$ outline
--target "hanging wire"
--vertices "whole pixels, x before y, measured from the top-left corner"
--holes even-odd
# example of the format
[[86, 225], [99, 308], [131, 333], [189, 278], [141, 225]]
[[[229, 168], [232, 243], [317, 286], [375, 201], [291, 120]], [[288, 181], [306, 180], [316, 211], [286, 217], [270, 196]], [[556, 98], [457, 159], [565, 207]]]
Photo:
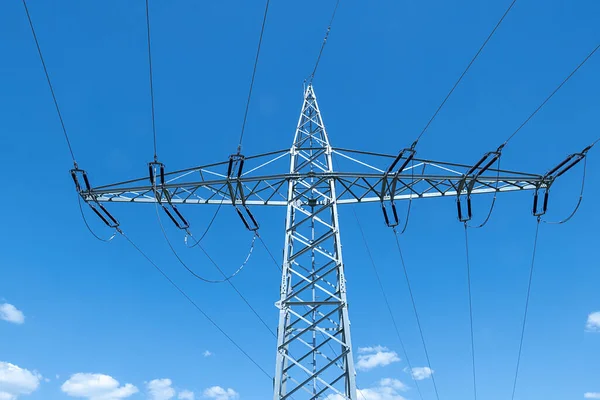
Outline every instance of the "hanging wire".
[[269, 5], [270, 1], [268, 0], [266, 2], [261, 29], [253, 70], [250, 85], [249, 91], [247, 99], [241, 131], [237, 150], [238, 154], [241, 152], [246, 123], [250, 105], [252, 94], [260, 53], [263, 37], [267, 20]]
[[477, 225], [468, 225], [469, 228], [477, 229], [482, 228], [487, 224], [490, 219], [494, 209], [496, 203], [499, 185], [500, 169], [501, 165], [500, 160], [501, 162], [501, 153], [497, 164], [497, 172], [496, 176], [495, 185], [494, 195], [491, 203], [490, 208], [486, 217], [481, 224]]
[[353, 205], [352, 210], [358, 225], [360, 233], [374, 272], [387, 309], [393, 324], [395, 332], [401, 347], [401, 349], [411, 372], [411, 376], [421, 400], [423, 400], [423, 396], [419, 385], [413, 374], [413, 368], [407, 351], [392, 310], [379, 273], [366, 238], [363, 228]]
[[595, 47], [575, 69], [562, 81], [540, 105], [536, 108], [532, 114], [528, 116], [525, 120], [508, 138], [504, 143], [504, 146], [527, 124], [545, 105], [571, 78], [596, 52], [600, 48], [600, 44]]
[[191, 274], [196, 278], [206, 283], [217, 284], [227, 282], [239, 274], [244, 268], [250, 259], [254, 249], [254, 245], [257, 237], [255, 233], [253, 237], [248, 254], [243, 262], [234, 273], [228, 276], [224, 272], [207, 252], [201, 244], [197, 243], [199, 247], [217, 270], [222, 274], [224, 278], [219, 280], [214, 280], [205, 278], [198, 274], [183, 261], [175, 249], [170, 240], [161, 219], [159, 209], [158, 203], [155, 204], [157, 219], [164, 237], [170, 249], [181, 265]]
[[256, 360], [252, 357], [230, 336], [188, 295], [153, 261], [151, 260], [149, 256], [128, 237], [123, 231], [119, 230], [119, 232], [150, 264], [191, 304], [226, 338], [250, 361], [265, 375], [271, 380], [274, 378], [260, 366]]
[[81, 203], [81, 199], [79, 195], [77, 195], [79, 210], [84, 223], [89, 232], [98, 240], [102, 242], [106, 242], [106, 243], [110, 242], [114, 239], [118, 232], [118, 228], [115, 228], [113, 234], [108, 238], [102, 238], [94, 232], [90, 225], [89, 224], [86, 217]]
[[186, 235], [184, 239], [184, 241], [185, 245], [189, 248], [193, 248], [199, 245], [199, 244], [204, 238], [207, 235], [216, 219], [223, 204], [225, 200], [225, 197], [223, 197], [211, 219], [209, 223], [202, 234], [198, 240], [193, 240], [194, 242], [195, 243], [190, 246], [188, 243], [188, 238], [193, 239], [193, 237], [190, 232], [186, 229]]
[[23, 3], [28, 21], [30, 26], [37, 50], [45, 75], [52, 97], [60, 123], [62, 128], [63, 134], [65, 139], [75, 168], [77, 168], [77, 163], [75, 158], [74, 153], [66, 128], [55, 93], [44, 58], [41, 49], [34, 27], [29, 11], [26, 1], [27, 0], [23, 0]]
[[468, 226], [466, 220], [464, 223], [465, 238], [466, 256], [467, 277], [469, 309], [470, 325], [471, 353], [472, 359], [472, 371], [473, 385], [474, 399], [477, 400], [476, 367], [475, 349], [474, 334], [474, 327], [473, 310], [472, 295], [471, 272], [469, 249], [468, 230]]
[[313, 71], [309, 78], [309, 84], [312, 84], [314, 77], [316, 73], [325, 47], [335, 18], [340, 2], [340, 0], [337, 0], [330, 21], [323, 41], [317, 58], [315, 64]]
[[520, 340], [517, 360], [514, 379], [511, 399], [514, 400], [515, 396], [518, 378], [520, 364], [521, 358], [526, 325], [529, 307], [530, 297], [532, 285], [534, 271], [535, 259], [537, 248], [539, 229], [540, 225], [541, 217], [538, 217], [537, 219], [534, 243], [533, 248], [529, 277], [525, 306]]
[[427, 130], [433, 121], [437, 116], [443, 107], [454, 91], [460, 83], [471, 67], [495, 33], [503, 21], [515, 4], [517, 0], [513, 0], [509, 6], [495, 26], [465, 69], [453, 86], [437, 109], [426, 125], [418, 136], [413, 147], [418, 142]]
[[[408, 289], [411, 300], [412, 306], [417, 323], [420, 335], [421, 340], [424, 350], [429, 370], [433, 372], [431, 376], [436, 398], [439, 400], [439, 394], [432, 367], [423, 332], [416, 304], [412, 290], [408, 273], [406, 265], [400, 243], [398, 234], [395, 228], [393, 230], [396, 243], [405, 279]], [[411, 373], [412, 376], [412, 370]]]
[[153, 140], [154, 156], [154, 160], [156, 163], [158, 159], [157, 152], [157, 139], [156, 135], [155, 112], [155, 102], [154, 98], [153, 77], [152, 57], [151, 50], [151, 31], [150, 27], [149, 4], [149, 0], [146, 0], [145, 3], [146, 19], [147, 35], [147, 39], [149, 74], [150, 91], [151, 103], [151, 116], [152, 122]]
[[[412, 207], [412, 203], [413, 199], [412, 194], [409, 198], [409, 204], [408, 204], [406, 216], [405, 221], [403, 228], [400, 233], [400, 235], [402, 235], [406, 232], [408, 225], [411, 213]], [[411, 181], [414, 182], [414, 160], [413, 158], [411, 169]], [[426, 163], [423, 163], [423, 166], [421, 175], [423, 175], [426, 167]]]
[[558, 225], [563, 224], [567, 222], [572, 219], [579, 209], [583, 199], [586, 176], [587, 162], [587, 157], [584, 157], [583, 162], [583, 170], [581, 187], [579, 197], [576, 205], [574, 209], [565, 219], [557, 221], [552, 221], [542, 220], [543, 223], [548, 224], [553, 224]]

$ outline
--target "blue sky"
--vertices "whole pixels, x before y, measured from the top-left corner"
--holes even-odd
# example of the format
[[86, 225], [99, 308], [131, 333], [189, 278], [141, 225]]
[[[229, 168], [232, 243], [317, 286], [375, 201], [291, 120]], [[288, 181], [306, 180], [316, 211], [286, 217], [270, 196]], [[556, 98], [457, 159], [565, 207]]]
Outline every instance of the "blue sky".
[[[165, 398], [190, 390], [199, 399], [270, 399], [271, 383], [120, 237], [105, 245], [90, 236], [81, 221], [69, 170], [72, 166], [20, 1], [0, 4], [0, 124], [5, 187], [0, 236], [0, 317], [0, 391], [27, 399], [69, 399], [69, 394], [95, 400]], [[411, 144], [510, 1], [342, 1], [314, 86], [331, 140], [335, 146], [393, 153]], [[30, 1], [29, 6], [77, 158], [97, 185], [145, 175], [152, 148], [143, 1], [56, 2]], [[151, 1], [158, 154], [170, 170], [223, 160], [236, 149], [264, 4], [257, 1], [155, 1]], [[520, 0], [421, 141], [417, 154], [430, 159], [471, 163], [499, 145], [600, 41], [600, 1]], [[593, 205], [600, 192], [600, 158], [596, 148], [589, 155], [585, 199], [577, 216], [565, 226], [542, 225], [517, 398], [576, 399], [600, 391], [600, 334], [592, 332], [598, 325], [600, 271], [596, 254], [600, 218]], [[470, 234], [479, 394], [487, 400], [506, 399], [511, 392], [535, 223], [530, 213], [531, 193], [501, 195], [489, 225]], [[402, 241], [441, 399], [471, 399], [470, 350], [463, 232], [452, 199], [415, 201], [409, 228]], [[251, 154], [290, 147], [302, 100], [302, 82], [311, 70], [335, 2], [310, 0], [301, 2], [272, 1], [245, 138], [244, 153]], [[600, 136], [597, 116], [600, 105], [600, 55], [593, 57], [504, 150], [503, 167], [541, 173]], [[374, 399], [417, 398], [351, 209], [340, 209], [354, 346], [375, 347], [389, 360], [402, 359], [358, 373], [358, 384]], [[112, 206], [127, 233], [269, 372], [274, 371], [275, 340], [228, 286], [195, 282], [175, 261], [162, 238], [152, 206]], [[385, 227], [377, 205], [356, 207], [414, 365], [426, 366], [391, 232]], [[247, 268], [234, 282], [270, 325], [276, 327], [280, 277], [265, 251], [258, 247]], [[225, 209], [206, 239], [206, 247], [226, 269], [234, 269], [246, 253], [251, 237], [231, 210]], [[569, 213], [577, 199], [581, 171], [579, 167], [561, 179], [552, 193], [549, 220]], [[284, 209], [256, 210], [266, 242], [278, 254], [283, 242]], [[214, 208], [185, 208], [197, 231], [206, 225]], [[205, 257], [190, 250], [185, 256], [198, 268], [210, 271]], [[475, 199], [476, 215], [485, 214], [490, 198]], [[430, 378], [422, 383], [425, 399], [433, 398]], [[99, 390], [94, 397], [88, 390], [95, 377]], [[174, 240], [182, 239], [176, 229], [168, 230]], [[2, 381], [2, 371], [19, 382]]]

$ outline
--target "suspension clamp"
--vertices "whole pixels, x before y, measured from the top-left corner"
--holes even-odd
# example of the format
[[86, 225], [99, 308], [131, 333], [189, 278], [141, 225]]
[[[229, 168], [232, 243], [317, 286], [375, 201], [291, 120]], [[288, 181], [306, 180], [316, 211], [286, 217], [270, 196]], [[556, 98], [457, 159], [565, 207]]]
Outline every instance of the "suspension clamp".
[[163, 163], [156, 161], [148, 163], [149, 171], [149, 178], [157, 201], [170, 219], [180, 230], [186, 230], [190, 227], [189, 223], [178, 209], [174, 203], [173, 205], [171, 194], [166, 186], [165, 173], [165, 167]]
[[[593, 145], [589, 145], [580, 152], [571, 154], [563, 161], [543, 175], [541, 181], [537, 184], [534, 194], [532, 212], [534, 216], [539, 217], [543, 215], [547, 212], [549, 195], [549, 191], [551, 186], [557, 178], [561, 176], [583, 160]], [[539, 199], [540, 195], [544, 196], [542, 200]]]
[[[86, 171], [76, 167], [70, 170], [70, 173], [78, 193], [81, 197], [90, 207], [97, 216], [109, 227], [115, 229], [119, 230], [119, 223], [117, 219], [111, 215], [109, 211], [99, 202], [97, 200], [96, 195], [92, 194], [90, 182]], [[84, 187], [81, 186], [80, 177], [83, 181]]]
[[[242, 177], [245, 160], [245, 156], [239, 153], [230, 155], [227, 173], [227, 184], [232, 204], [236, 210], [245, 227], [249, 230], [255, 232], [259, 229], [259, 225], [248, 207], [247, 208], [243, 185], [240, 179]], [[238, 207], [238, 198], [243, 208]]]
[[[405, 170], [408, 165], [413, 159], [416, 153], [414, 149], [416, 142], [411, 147], [401, 150], [384, 174], [382, 181], [382, 186], [380, 196], [382, 210], [385, 222], [388, 227], [394, 227], [399, 224], [399, 220], [394, 200], [399, 175]], [[389, 202], [391, 206], [391, 215], [389, 214], [385, 203], [386, 197], [389, 197]], [[395, 167], [402, 161], [399, 168]]]
[[[482, 174], [489, 169], [492, 165], [498, 161], [501, 155], [504, 144], [495, 151], [485, 153], [483, 157], [464, 174], [458, 185], [457, 192], [457, 208], [458, 218], [460, 222], [468, 222], [472, 217], [472, 212], [471, 193], [477, 181]], [[462, 202], [463, 197], [466, 202], [466, 209]]]

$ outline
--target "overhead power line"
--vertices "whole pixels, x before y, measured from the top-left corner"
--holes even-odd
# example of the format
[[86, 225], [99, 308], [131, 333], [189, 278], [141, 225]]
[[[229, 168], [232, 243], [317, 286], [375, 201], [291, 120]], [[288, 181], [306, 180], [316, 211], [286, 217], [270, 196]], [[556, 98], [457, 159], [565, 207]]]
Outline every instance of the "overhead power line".
[[272, 380], [273, 378], [266, 370], [262, 368], [255, 359], [251, 356], [228, 334], [181, 288], [137, 245], [123, 232], [119, 230], [119, 232], [130, 244], [137, 251], [173, 286], [193, 307], [199, 312], [227, 339], [250, 361], [265, 375]]
[[155, 104], [154, 97], [153, 74], [152, 60], [151, 45], [151, 30], [150, 26], [149, 5], [149, 0], [145, 0], [145, 5], [146, 19], [148, 56], [149, 72], [150, 93], [151, 103], [152, 129], [153, 134], [154, 156], [154, 161], [158, 162], [157, 149], [156, 126], [155, 121]]
[[392, 310], [386, 293], [369, 246], [361, 223], [353, 206], [352, 209], [353, 213], [357, 222], [366, 251], [377, 280], [379, 288], [382, 294], [384, 301], [392, 322], [395, 332], [400, 344], [403, 354], [405, 358], [420, 399], [423, 400], [423, 396], [418, 382], [414, 377], [412, 364], [408, 355], [404, 342], [402, 338]]
[[550, 94], [524, 121], [508, 138], [504, 143], [505, 146], [526, 124], [545, 106], [545, 104], [573, 77], [573, 75], [577, 72], [596, 52], [600, 48], [600, 44], [594, 48], [584, 59]]
[[493, 29], [487, 37], [476, 53], [458, 79], [450, 90], [445, 97], [432, 116], [416, 139], [415, 144], [419, 141], [434, 120], [437, 116], [448, 100], [460, 83], [483, 50], [488, 43], [496, 32], [504, 20], [515, 4], [517, 0], [513, 0]]
[[534, 271], [536, 253], [537, 249], [538, 237], [541, 218], [542, 217], [538, 217], [537, 219], [535, 236], [532, 254], [526, 298], [525, 305], [522, 327], [519, 345], [518, 355], [515, 370], [515, 375], [514, 379], [511, 399], [514, 400], [515, 396], [518, 378], [521, 359], [526, 325], [528, 314], [531, 291]]
[[314, 77], [316, 73], [325, 47], [332, 27], [335, 17], [341, 0], [337, 0], [330, 20], [326, 33], [319, 52], [318, 56], [316, 60], [315, 65], [309, 79], [309, 83], [313, 83]]
[[468, 295], [469, 308], [470, 328], [471, 349], [472, 367], [472, 375], [473, 387], [474, 399], [477, 400], [477, 391], [476, 368], [475, 348], [474, 335], [473, 305], [472, 298], [471, 270], [469, 249], [468, 230], [468, 225], [466, 221], [464, 223], [465, 236], [466, 256], [467, 277]]
[[266, 2], [258, 44], [253, 69], [249, 90], [241, 130], [238, 147], [238, 153], [240, 153], [242, 148], [243, 139], [251, 100], [253, 88], [255, 80], [262, 42], [268, 15], [270, 0], [267, 0]]
[[[416, 319], [420, 335], [421, 340], [424, 350], [428, 367], [431, 372], [431, 377], [435, 392], [437, 400], [439, 400], [439, 395], [437, 386], [428, 351], [424, 335], [414, 297], [406, 265], [398, 236], [398, 234], [395, 229], [393, 231], [400, 259], [406, 282], [410, 297], [414, 314]], [[411, 370], [411, 374], [413, 373]]]
[[77, 163], [75, 158], [73, 149], [70, 141], [60, 109], [50, 77], [40, 46], [34, 27], [26, 1], [27, 0], [23, 0], [23, 4], [25, 9], [26, 14], [37, 49], [40, 60], [41, 61], [46, 78], [53, 100], [56, 110], [69, 151], [73, 162], [75, 167], [77, 167]]

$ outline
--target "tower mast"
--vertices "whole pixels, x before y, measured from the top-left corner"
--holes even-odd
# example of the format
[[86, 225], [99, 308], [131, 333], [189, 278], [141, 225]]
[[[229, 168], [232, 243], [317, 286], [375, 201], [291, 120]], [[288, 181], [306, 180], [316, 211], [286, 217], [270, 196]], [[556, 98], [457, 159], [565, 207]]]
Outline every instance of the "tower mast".
[[356, 388], [341, 242], [340, 238], [335, 179], [318, 177], [317, 173], [333, 173], [332, 151], [312, 85], [308, 85], [305, 91], [302, 109], [290, 154], [290, 174], [299, 174], [302, 178], [288, 182], [286, 228], [280, 299], [276, 306], [280, 309], [278, 332], [277, 355], [274, 391], [274, 400], [282, 400], [292, 398], [301, 392], [300, 398], [321, 399], [331, 395], [341, 399], [354, 400], [356, 395]]

